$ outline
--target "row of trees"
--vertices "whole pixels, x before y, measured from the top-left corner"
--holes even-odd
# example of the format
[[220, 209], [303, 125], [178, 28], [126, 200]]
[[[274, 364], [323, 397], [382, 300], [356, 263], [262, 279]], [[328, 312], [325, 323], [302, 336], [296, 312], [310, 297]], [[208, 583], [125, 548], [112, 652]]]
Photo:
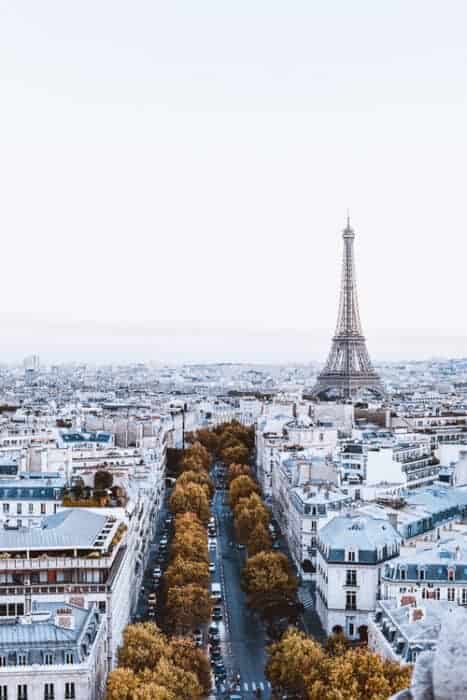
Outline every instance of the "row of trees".
[[351, 648], [343, 635], [332, 635], [324, 647], [297, 630], [290, 628], [277, 643], [272, 644], [269, 648], [269, 657], [266, 668], [266, 674], [274, 689], [275, 694], [280, 697], [285, 695], [303, 700], [385, 700], [393, 694], [410, 685], [411, 668], [384, 659], [365, 648]]
[[259, 486], [252, 478], [250, 467], [246, 464], [234, 464], [228, 466], [229, 500], [234, 518], [234, 523], [237, 541], [247, 546], [248, 556], [243, 572], [243, 583], [249, 605], [260, 613], [264, 619], [271, 623], [277, 618], [289, 618], [292, 611], [296, 611], [297, 580], [293, 574], [288, 558], [284, 554], [272, 551], [272, 546], [269, 530], [271, 514], [261, 498]]
[[175, 517], [174, 534], [171, 544], [169, 564], [163, 577], [160, 595], [166, 631], [174, 636], [169, 637], [154, 624], [146, 622], [130, 625], [125, 629], [123, 644], [118, 653], [118, 667], [109, 675], [107, 689], [107, 700], [198, 700], [210, 693], [211, 685], [211, 673], [209, 660], [205, 653], [196, 647], [191, 639], [182, 635], [197, 626], [208, 621], [211, 610], [209, 590], [209, 562], [207, 532], [205, 526], [209, 519], [209, 500], [214, 488], [209, 476], [210, 454], [200, 443], [194, 443], [184, 454], [180, 454], [176, 464], [178, 477], [168, 505]]
[[207, 449], [200, 442], [194, 442], [185, 452], [178, 465], [178, 476], [170, 500], [169, 507], [175, 518], [175, 533], [171, 544], [169, 565], [163, 577], [161, 593], [167, 629], [176, 633], [185, 633], [208, 621], [211, 613], [208, 541], [206, 528], [210, 515], [209, 501], [214, 491], [214, 486], [208, 472], [211, 462], [211, 457]]
[[159, 630], [155, 624], [146, 622], [127, 626], [124, 633], [124, 641], [118, 655], [119, 666], [109, 674], [106, 700], [199, 700], [210, 692], [211, 685], [210, 664], [206, 655], [194, 645], [190, 639], [179, 637], [169, 638]]

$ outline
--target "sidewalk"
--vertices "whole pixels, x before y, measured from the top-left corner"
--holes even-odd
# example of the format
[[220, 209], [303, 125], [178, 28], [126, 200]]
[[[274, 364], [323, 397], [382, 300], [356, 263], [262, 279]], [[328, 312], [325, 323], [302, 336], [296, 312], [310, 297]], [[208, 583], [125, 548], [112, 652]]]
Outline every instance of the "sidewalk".
[[316, 598], [315, 593], [315, 586], [314, 582], [302, 582], [299, 587], [298, 592], [298, 597], [300, 601], [304, 606], [304, 611], [302, 614], [302, 618], [306, 633], [315, 639], [319, 642], [325, 642], [326, 636], [318, 615], [316, 611], [316, 607], [315, 602]]

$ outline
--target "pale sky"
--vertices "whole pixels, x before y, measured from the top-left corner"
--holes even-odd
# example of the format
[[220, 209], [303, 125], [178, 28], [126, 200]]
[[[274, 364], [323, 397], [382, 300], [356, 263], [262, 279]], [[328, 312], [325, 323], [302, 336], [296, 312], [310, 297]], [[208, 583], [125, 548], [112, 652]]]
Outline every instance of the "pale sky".
[[[49, 324], [30, 324], [25, 312], [41, 315], [37, 318], [133, 322], [144, 330], [151, 321], [229, 330], [217, 350], [208, 331], [203, 340], [190, 334], [179, 351], [188, 358], [231, 359], [229, 352], [259, 362], [273, 349], [285, 359], [324, 359], [336, 321], [343, 228], [348, 207], [354, 226], [361, 315], [371, 354], [376, 358], [467, 353], [465, 309], [467, 114], [467, 5], [464, 1], [284, 0], [96, 0], [0, 0], [0, 227], [2, 239], [2, 311], [14, 321], [3, 326], [0, 358], [73, 344], [80, 334], [51, 333]], [[86, 325], [81, 351], [106, 348], [102, 333], [116, 334], [107, 326], [94, 335]], [[271, 349], [270, 335], [283, 340]], [[131, 356], [131, 343], [121, 348]]]

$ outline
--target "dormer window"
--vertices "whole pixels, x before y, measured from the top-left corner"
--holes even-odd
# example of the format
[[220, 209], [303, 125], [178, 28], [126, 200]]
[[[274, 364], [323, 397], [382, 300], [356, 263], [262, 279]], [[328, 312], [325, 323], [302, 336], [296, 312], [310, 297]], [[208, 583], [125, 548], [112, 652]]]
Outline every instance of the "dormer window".
[[400, 579], [402, 580], [406, 580], [406, 578], [407, 572], [405, 568], [400, 568]]
[[420, 568], [418, 572], [418, 576], [419, 580], [425, 580], [426, 578], [426, 571], [424, 568]]
[[45, 653], [44, 656], [44, 664], [47, 665], [53, 665], [54, 658], [52, 653]]
[[455, 569], [453, 568], [449, 568], [448, 571], [448, 581], [455, 581]]
[[65, 652], [65, 663], [68, 664], [72, 664], [73, 662], [73, 652], [69, 651]]
[[19, 653], [17, 656], [17, 665], [19, 666], [23, 666], [27, 665], [27, 655], [24, 653]]
[[347, 553], [347, 561], [350, 562], [355, 562], [356, 560], [356, 554], [354, 550], [348, 550]]

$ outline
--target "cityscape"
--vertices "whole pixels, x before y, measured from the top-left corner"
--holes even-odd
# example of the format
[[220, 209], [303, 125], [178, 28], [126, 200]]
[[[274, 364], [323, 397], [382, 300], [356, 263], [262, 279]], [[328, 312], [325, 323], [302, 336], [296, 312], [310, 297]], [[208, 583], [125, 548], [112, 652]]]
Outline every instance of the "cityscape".
[[0, 220], [3, 247], [0, 364], [0, 700], [465, 700], [467, 694], [467, 338], [463, 309], [465, 269], [466, 41], [467, 6], [455, 0], [445, 7], [428, 0], [389, 3], [329, 1], [215, 0], [42, 2], [5, 0], [0, 7]]

